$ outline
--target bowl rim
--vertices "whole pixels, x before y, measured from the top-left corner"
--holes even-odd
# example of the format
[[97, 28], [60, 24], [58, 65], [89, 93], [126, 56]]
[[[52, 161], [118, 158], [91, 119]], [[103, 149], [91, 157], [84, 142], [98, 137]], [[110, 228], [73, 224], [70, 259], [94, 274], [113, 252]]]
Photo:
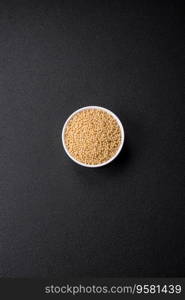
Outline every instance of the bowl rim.
[[[119, 154], [121, 152], [124, 142], [125, 138], [125, 134], [124, 129], [122, 123], [115, 113], [114, 113], [110, 110], [101, 106], [91, 105], [83, 107], [82, 107], [74, 111], [66, 120], [63, 126], [62, 131], [62, 135], [61, 135], [63, 147], [66, 153], [70, 159], [79, 165], [84, 166], [82, 167], [94, 168], [101, 167], [106, 165], [113, 161]], [[81, 111], [86, 110], [88, 109], [96, 109], [104, 111], [111, 115], [117, 122], [119, 126], [121, 134], [121, 141], [118, 149], [114, 156], [112, 157], [108, 160], [102, 163], [94, 165], [91, 165], [83, 163], [74, 158], [69, 152], [66, 146], [64, 136], [67, 125], [70, 119], [75, 115]]]

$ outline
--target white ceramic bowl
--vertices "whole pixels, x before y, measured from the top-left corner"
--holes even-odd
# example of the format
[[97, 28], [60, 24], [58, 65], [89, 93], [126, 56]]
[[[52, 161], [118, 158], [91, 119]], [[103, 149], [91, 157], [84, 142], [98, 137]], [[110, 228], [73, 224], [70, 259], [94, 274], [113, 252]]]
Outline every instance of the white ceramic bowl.
[[[82, 166], [92, 168], [101, 167], [108, 164], [114, 160], [118, 155], [120, 152], [123, 146], [125, 136], [123, 126], [121, 122], [117, 116], [111, 111], [105, 108], [98, 106], [87, 106], [79, 109], [72, 113], [65, 122], [62, 131], [62, 143], [65, 151], [68, 156], [76, 163]], [[104, 111], [111, 115], [117, 122], [120, 128], [121, 136], [121, 140], [120, 145], [117, 151], [114, 156], [110, 159], [102, 163], [94, 165], [91, 165], [83, 163], [75, 159], [69, 152], [66, 146], [64, 136], [65, 132], [68, 122], [74, 115], [83, 110], [87, 110], [88, 109], [96, 109]]]

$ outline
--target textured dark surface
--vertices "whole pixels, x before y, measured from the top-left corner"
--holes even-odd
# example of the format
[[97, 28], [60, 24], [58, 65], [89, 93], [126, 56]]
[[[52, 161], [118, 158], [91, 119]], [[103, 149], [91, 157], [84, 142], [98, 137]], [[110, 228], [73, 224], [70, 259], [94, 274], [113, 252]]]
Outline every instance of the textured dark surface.
[[[44, 277], [89, 276], [185, 276], [185, 261], [184, 230], [185, 226], [184, 175], [184, 116], [183, 81], [184, 29], [181, 6], [170, 1], [163, 5], [157, 6], [153, 0], [152, 6], [126, 5], [124, 1], [35, 1], [28, 3], [21, 1], [1, 1], [0, 8], [0, 198], [0, 275], [4, 277]], [[68, 115], [78, 108], [87, 105], [101, 105], [113, 110], [120, 118], [124, 124], [126, 136], [125, 147], [117, 160], [109, 166], [99, 169], [87, 169], [76, 165], [68, 159], [63, 150], [60, 137], [63, 124]]]

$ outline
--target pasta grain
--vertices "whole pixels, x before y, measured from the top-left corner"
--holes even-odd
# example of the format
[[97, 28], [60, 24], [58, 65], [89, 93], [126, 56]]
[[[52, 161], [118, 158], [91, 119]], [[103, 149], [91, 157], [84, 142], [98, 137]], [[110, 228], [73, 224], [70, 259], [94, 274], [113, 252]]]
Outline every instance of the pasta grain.
[[107, 161], [113, 157], [117, 151], [119, 147], [121, 140], [121, 135], [120, 128], [118, 124], [116, 119], [110, 114], [100, 109], [87, 109], [76, 113], [68, 122], [66, 128], [64, 135], [65, 143], [69, 153], [73, 157], [80, 162], [85, 164], [94, 165], [100, 164]]

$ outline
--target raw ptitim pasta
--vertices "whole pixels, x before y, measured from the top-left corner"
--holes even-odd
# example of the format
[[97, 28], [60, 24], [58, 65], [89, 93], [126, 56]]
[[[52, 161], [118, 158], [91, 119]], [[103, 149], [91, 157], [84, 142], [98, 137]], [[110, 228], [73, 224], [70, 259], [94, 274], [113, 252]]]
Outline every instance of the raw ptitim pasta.
[[64, 135], [65, 143], [69, 153], [73, 157], [80, 162], [85, 164], [94, 165], [100, 164], [107, 161], [113, 157], [116, 153], [119, 147], [121, 140], [121, 135], [120, 128], [118, 124], [116, 119], [110, 114], [105, 111], [98, 109], [87, 109], [76, 113], [68, 122], [66, 128]]

